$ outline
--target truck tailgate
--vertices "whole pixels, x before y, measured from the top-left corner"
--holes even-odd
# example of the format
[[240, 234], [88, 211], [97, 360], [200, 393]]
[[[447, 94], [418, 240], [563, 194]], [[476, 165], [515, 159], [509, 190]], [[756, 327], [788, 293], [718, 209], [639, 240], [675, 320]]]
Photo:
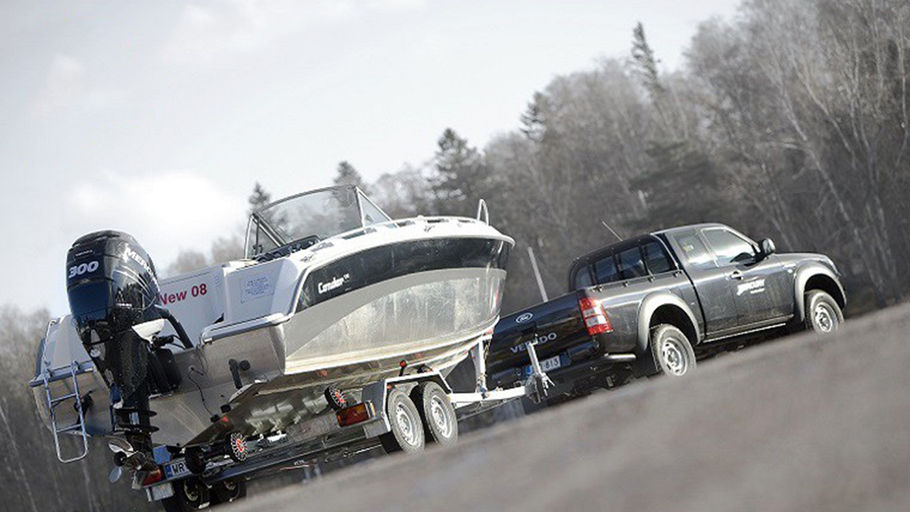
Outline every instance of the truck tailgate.
[[565, 295], [520, 311], [502, 318], [495, 328], [487, 359], [487, 367], [489, 375], [530, 364], [525, 345], [529, 342], [536, 342], [536, 351], [541, 359], [553, 356], [570, 347], [591, 339], [584, 325], [578, 303], [583, 292], [574, 291]]

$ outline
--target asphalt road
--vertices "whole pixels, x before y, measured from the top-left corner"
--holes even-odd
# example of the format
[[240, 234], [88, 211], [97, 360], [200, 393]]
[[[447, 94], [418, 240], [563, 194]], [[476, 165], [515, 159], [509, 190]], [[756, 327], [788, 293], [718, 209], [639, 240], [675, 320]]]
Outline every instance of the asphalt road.
[[453, 448], [432, 450], [417, 456], [384, 457], [328, 475], [314, 482], [254, 495], [221, 510], [263, 512], [325, 510], [526, 510], [821, 511], [910, 511], [910, 306], [900, 306], [850, 322], [831, 338], [806, 335], [791, 337], [707, 361], [686, 379], [658, 378], [634, 384], [462, 437]]

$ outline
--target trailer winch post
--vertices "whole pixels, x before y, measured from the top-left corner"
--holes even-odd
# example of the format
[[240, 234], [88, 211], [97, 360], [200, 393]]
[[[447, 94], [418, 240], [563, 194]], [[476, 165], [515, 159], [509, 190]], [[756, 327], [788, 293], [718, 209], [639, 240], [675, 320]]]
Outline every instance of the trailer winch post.
[[476, 344], [471, 350], [471, 356], [473, 359], [475, 371], [475, 392], [480, 393], [483, 398], [486, 398], [488, 389], [486, 383], [486, 365], [485, 361], [486, 357], [484, 343], [490, 339], [484, 336], [479, 338]]
[[527, 350], [531, 363], [531, 374], [521, 386], [505, 390], [501, 389], [490, 390], [487, 386], [486, 365], [485, 363], [487, 344], [491, 339], [491, 334], [480, 338], [470, 352], [475, 368], [475, 391], [471, 393], [450, 393], [449, 397], [456, 409], [471, 405], [495, 404], [523, 397], [527, 397], [537, 403], [546, 396], [548, 388], [554, 385], [541, 367], [534, 343], [527, 343]]
[[547, 395], [547, 389], [554, 385], [552, 381], [543, 370], [540, 364], [535, 348], [536, 340], [533, 340], [526, 343], [528, 355], [531, 362], [532, 374], [530, 378], [533, 380], [534, 389], [530, 396], [533, 401], [538, 402]]

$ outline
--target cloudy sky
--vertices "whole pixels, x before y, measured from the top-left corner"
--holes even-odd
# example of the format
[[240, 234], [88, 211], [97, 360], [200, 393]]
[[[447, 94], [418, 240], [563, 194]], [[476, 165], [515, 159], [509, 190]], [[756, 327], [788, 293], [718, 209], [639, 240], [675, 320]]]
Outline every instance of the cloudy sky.
[[449, 125], [480, 146], [496, 133], [512, 130], [534, 89], [542, 89], [554, 75], [591, 68], [600, 57], [627, 57], [634, 23], [641, 20], [665, 69], [683, 66], [682, 54], [698, 22], [713, 16], [732, 17], [737, 0], [589, 0], [439, 0], [387, 0], [143, 2], [51, 2], [4, 0], [0, 6], [0, 171], [2, 175], [0, 279], [0, 304], [15, 303], [23, 308], [48, 307], [55, 315], [67, 312], [64, 271], [66, 250], [75, 238], [90, 231], [114, 227], [132, 233], [163, 268], [184, 248], [206, 251], [213, 239], [242, 225], [247, 196], [258, 179], [275, 197], [329, 184], [339, 160], [350, 160], [368, 179], [430, 158], [437, 136]]

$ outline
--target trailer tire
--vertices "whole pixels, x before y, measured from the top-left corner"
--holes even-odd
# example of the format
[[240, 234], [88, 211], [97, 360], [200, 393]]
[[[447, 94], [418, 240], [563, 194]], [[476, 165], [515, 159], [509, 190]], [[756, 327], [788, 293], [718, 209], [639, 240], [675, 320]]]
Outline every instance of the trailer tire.
[[660, 324], [652, 328], [649, 342], [657, 373], [680, 377], [690, 373], [696, 366], [696, 357], [690, 341], [680, 329], [670, 324]]
[[458, 435], [458, 425], [455, 410], [448, 396], [440, 385], [434, 382], [425, 382], [415, 387], [411, 393], [411, 397], [420, 415], [427, 443], [435, 443], [441, 446], [449, 446], [456, 443]]
[[206, 507], [210, 504], [210, 494], [209, 489], [201, 479], [193, 477], [189, 477], [184, 479], [173, 482], [174, 492], [174, 496], [170, 498], [165, 499], [161, 502], [166, 512], [189, 512], [202, 509]]
[[240, 478], [230, 479], [220, 481], [213, 484], [212, 489], [215, 503], [229, 503], [240, 499], [246, 496], [246, 481]]
[[185, 454], [185, 460], [188, 468], [195, 476], [203, 473], [206, 467], [205, 455], [199, 447], [191, 447], [186, 449]]
[[400, 451], [411, 453], [422, 451], [425, 444], [425, 435], [420, 415], [416, 406], [406, 393], [400, 389], [394, 388], [389, 392], [386, 402], [386, 413], [392, 430], [378, 437], [385, 451], [389, 453]]

